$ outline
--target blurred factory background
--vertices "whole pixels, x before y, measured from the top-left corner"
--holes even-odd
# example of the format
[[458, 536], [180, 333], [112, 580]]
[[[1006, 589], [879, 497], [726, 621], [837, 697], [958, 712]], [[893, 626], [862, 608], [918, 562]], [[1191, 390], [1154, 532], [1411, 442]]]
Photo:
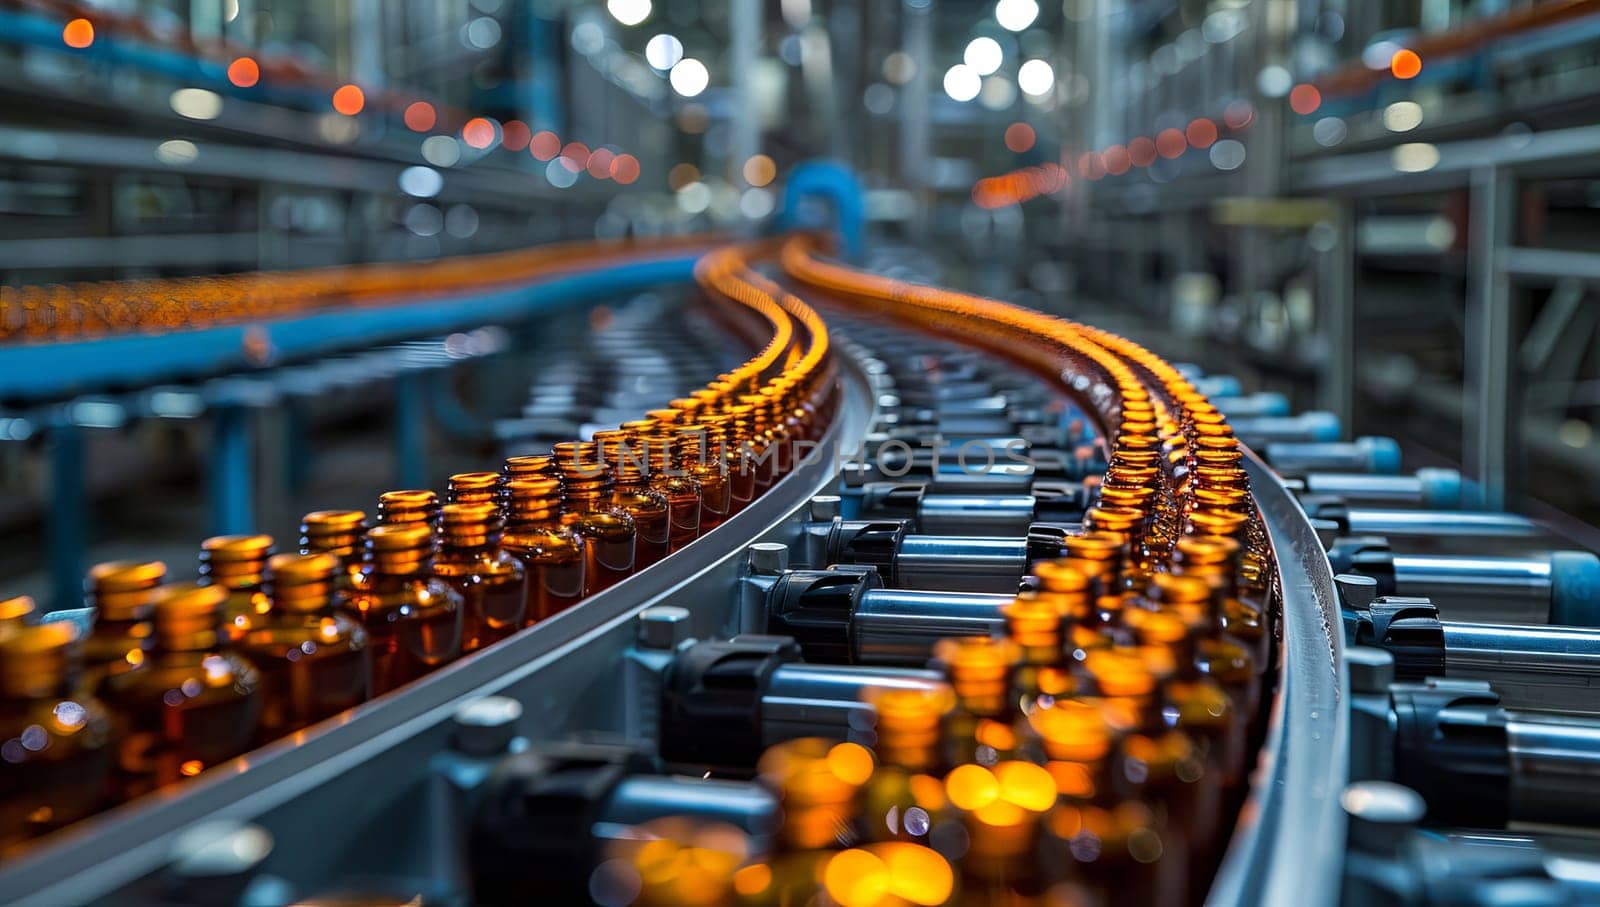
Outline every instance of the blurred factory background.
[[[7, 319], [24, 319], [54, 284], [417, 260], [575, 239], [671, 236], [713, 230], [749, 235], [770, 226], [792, 168], [815, 157], [842, 161], [862, 176], [877, 267], [1075, 316], [1139, 337], [1148, 347], [1339, 414], [1349, 433], [1394, 435], [1421, 464], [1458, 465], [1480, 485], [1486, 502], [1565, 521], [1576, 538], [1600, 519], [1599, 370], [1600, 232], [1600, 1], [1328, 0], [608, 0], [0, 0], [0, 275]], [[200, 460], [227, 455], [216, 431], [187, 424], [214, 400], [118, 396], [132, 381], [88, 381], [65, 359], [7, 379], [0, 417], [0, 567], [19, 591], [48, 595], [43, 560], [83, 541], [54, 571], [60, 589], [89, 562], [122, 553], [131, 526], [184, 542], [241, 518], [206, 501]], [[310, 401], [326, 447], [315, 477], [296, 454], [263, 454], [256, 466], [262, 508], [282, 515], [370, 496], [419, 467], [395, 453], [395, 473], [373, 468], [365, 443], [391, 428], [435, 455], [421, 478], [440, 484], [454, 442], [442, 432], [421, 441], [378, 393]]]

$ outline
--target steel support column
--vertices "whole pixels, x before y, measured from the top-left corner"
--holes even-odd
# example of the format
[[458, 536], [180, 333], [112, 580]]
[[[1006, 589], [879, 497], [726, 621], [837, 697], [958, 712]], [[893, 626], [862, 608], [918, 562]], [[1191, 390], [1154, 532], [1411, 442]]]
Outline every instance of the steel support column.
[[1506, 507], [1510, 449], [1514, 343], [1512, 332], [1512, 306], [1509, 277], [1499, 261], [1513, 238], [1516, 185], [1511, 175], [1501, 168], [1490, 166], [1473, 171], [1470, 182], [1469, 297], [1467, 301], [1464, 364], [1463, 460], [1467, 471], [1482, 489], [1484, 506], [1492, 511]]

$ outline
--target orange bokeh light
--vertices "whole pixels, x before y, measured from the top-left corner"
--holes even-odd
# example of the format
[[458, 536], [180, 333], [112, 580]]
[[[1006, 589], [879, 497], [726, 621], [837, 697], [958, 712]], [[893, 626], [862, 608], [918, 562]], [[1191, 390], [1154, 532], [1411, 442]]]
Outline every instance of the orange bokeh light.
[[1414, 51], [1402, 48], [1394, 53], [1390, 62], [1390, 70], [1397, 79], [1407, 80], [1413, 78], [1422, 72], [1422, 61], [1419, 55]]
[[1194, 120], [1188, 125], [1185, 131], [1185, 136], [1189, 144], [1196, 148], [1205, 149], [1217, 141], [1219, 132], [1216, 125], [1211, 119], [1201, 117]]
[[541, 161], [550, 161], [559, 155], [561, 150], [561, 140], [555, 133], [548, 131], [540, 131], [530, 138], [529, 150], [532, 156]]
[[260, 76], [259, 66], [256, 61], [249, 57], [239, 57], [231, 62], [227, 71], [227, 76], [231, 84], [241, 88], [253, 87], [258, 83]]
[[1114, 175], [1122, 175], [1130, 169], [1132, 161], [1129, 151], [1126, 147], [1120, 144], [1114, 144], [1103, 151], [1102, 158], [1107, 173]]
[[1128, 147], [1129, 158], [1135, 167], [1146, 167], [1154, 163], [1157, 157], [1157, 149], [1154, 141], [1147, 136], [1138, 136], [1129, 142]]
[[69, 47], [80, 49], [88, 48], [93, 42], [95, 37], [93, 25], [87, 18], [77, 18], [70, 21], [64, 26], [62, 34], [64, 43]]
[[1296, 113], [1302, 115], [1308, 115], [1314, 112], [1320, 107], [1322, 98], [1319, 90], [1313, 85], [1302, 83], [1292, 89], [1289, 96], [1290, 107]]
[[461, 133], [462, 139], [468, 146], [481, 150], [490, 148], [495, 142], [497, 130], [494, 123], [485, 118], [476, 117], [469, 120], [463, 125]]
[[566, 144], [560, 151], [561, 158], [567, 167], [575, 173], [586, 169], [591, 150], [582, 142], [573, 141]]
[[639, 161], [632, 154], [621, 154], [616, 157], [611, 166], [611, 176], [618, 183], [624, 185], [632, 184], [639, 178], [641, 170]]
[[335, 111], [346, 116], [355, 116], [363, 110], [365, 103], [365, 98], [363, 90], [354, 84], [346, 84], [337, 89], [332, 96], [332, 106]]
[[1175, 128], [1163, 129], [1156, 137], [1155, 144], [1158, 152], [1163, 158], [1173, 159], [1182, 155], [1189, 144], [1183, 132]]
[[612, 168], [615, 157], [615, 153], [608, 149], [602, 147], [594, 150], [589, 156], [586, 169], [593, 178], [602, 180], [611, 178]]
[[504, 147], [513, 152], [520, 152], [529, 145], [532, 133], [528, 126], [520, 120], [509, 120], [501, 126], [501, 142]]
[[426, 101], [416, 101], [409, 105], [404, 112], [403, 121], [408, 128], [416, 132], [425, 132], [430, 130], [436, 125], [437, 115], [433, 106]]
[[1007, 148], [1014, 153], [1023, 153], [1034, 147], [1036, 140], [1036, 134], [1034, 129], [1026, 123], [1017, 122], [1007, 127], [1004, 134], [1004, 141]]

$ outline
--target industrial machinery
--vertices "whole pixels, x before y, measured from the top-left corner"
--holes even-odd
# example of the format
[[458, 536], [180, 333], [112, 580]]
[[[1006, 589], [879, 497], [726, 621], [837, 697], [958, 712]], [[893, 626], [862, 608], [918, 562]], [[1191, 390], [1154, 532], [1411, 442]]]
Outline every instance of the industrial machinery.
[[[369, 529], [361, 512], [320, 511], [304, 517], [298, 553], [271, 556], [271, 537], [233, 534], [204, 543], [198, 584], [164, 583], [164, 564], [104, 564], [89, 572], [89, 609], [36, 615], [12, 601], [0, 642], [7, 694], [23, 716], [53, 710], [53, 728], [21, 721], [7, 744], [9, 840], [0, 887], [10, 902], [298, 903], [357, 897], [365, 902], [780, 903], [819, 896], [838, 903], [1108, 903], [1130, 890], [1147, 903], [1481, 903], [1482, 896], [1581, 904], [1594, 893], [1581, 850], [1599, 721], [1590, 698], [1600, 562], [1517, 517], [1477, 510], [1459, 476], [1434, 470], [1398, 476], [1383, 441], [1327, 439], [1326, 419], [1253, 414], [1262, 402], [1114, 335], [1012, 306], [854, 271], [804, 233], [773, 243], [713, 247], [695, 265], [704, 312], [748, 358], [723, 371], [679, 357], [675, 380], [705, 369], [706, 386], [660, 384], [627, 415], [608, 397], [541, 373], [523, 417], [500, 427], [504, 467], [452, 475], [447, 489], [387, 492]], [[644, 332], [623, 341], [675, 356]]]

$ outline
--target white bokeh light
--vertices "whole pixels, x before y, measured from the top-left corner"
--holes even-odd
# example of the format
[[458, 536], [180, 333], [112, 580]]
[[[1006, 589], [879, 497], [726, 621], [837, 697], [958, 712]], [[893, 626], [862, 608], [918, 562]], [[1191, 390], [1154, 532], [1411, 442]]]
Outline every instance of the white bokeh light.
[[1014, 32], [1020, 32], [1032, 25], [1039, 13], [1039, 7], [1036, 0], [998, 0], [995, 10], [996, 19], [1002, 27]]
[[1046, 60], [1036, 59], [1024, 62], [1018, 72], [1018, 85], [1025, 94], [1035, 97], [1047, 95], [1055, 88], [1055, 74], [1050, 64]]
[[645, 57], [650, 66], [659, 71], [669, 71], [684, 57], [684, 47], [678, 38], [670, 34], [658, 34], [650, 39], [645, 48]]
[[624, 26], [633, 26], [639, 24], [649, 17], [653, 7], [650, 0], [608, 0], [607, 9], [614, 19]]
[[1003, 51], [999, 43], [992, 38], [985, 36], [980, 36], [972, 40], [965, 49], [963, 58], [966, 65], [977, 71], [979, 75], [987, 76], [997, 71], [1003, 62]]
[[685, 97], [695, 97], [702, 93], [709, 85], [709, 72], [703, 63], [693, 58], [684, 58], [671, 68], [669, 80], [674, 91]]
[[977, 97], [982, 87], [982, 78], [976, 70], [963, 63], [950, 67], [943, 78], [943, 87], [948, 96], [959, 102], [968, 102]]

